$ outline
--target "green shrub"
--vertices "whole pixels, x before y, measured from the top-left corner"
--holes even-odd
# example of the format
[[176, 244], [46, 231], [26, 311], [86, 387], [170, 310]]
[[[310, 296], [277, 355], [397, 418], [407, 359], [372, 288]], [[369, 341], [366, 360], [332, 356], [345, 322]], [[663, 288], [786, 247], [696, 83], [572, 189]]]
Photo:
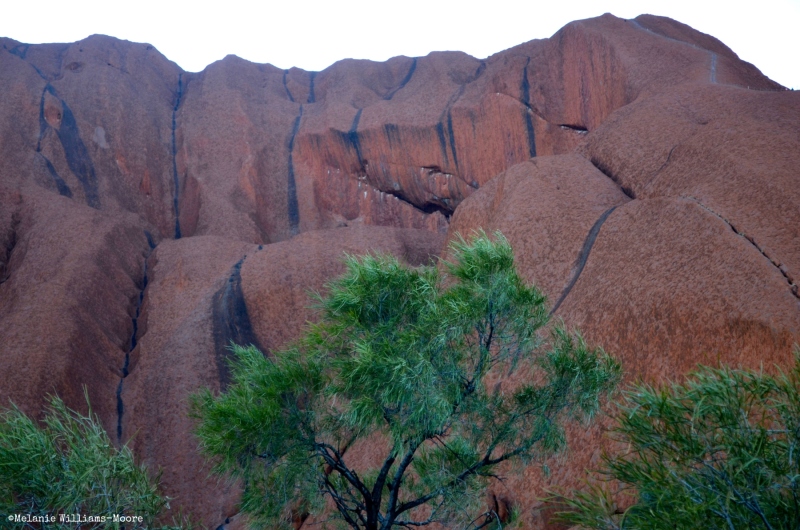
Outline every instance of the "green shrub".
[[573, 511], [563, 514], [564, 520], [590, 528], [607, 529], [738, 529], [743, 528], [800, 529], [800, 360], [790, 373], [773, 376], [764, 373], [725, 368], [715, 369], [704, 367], [687, 378], [686, 384], [674, 384], [662, 388], [640, 385], [627, 392], [619, 411], [615, 436], [627, 450], [624, 454], [605, 455], [602, 473], [622, 486], [620, 496], [631, 496], [622, 505], [632, 504], [625, 510], [618, 510], [609, 487], [595, 487], [567, 501]]
[[[0, 526], [7, 528], [50, 528], [54, 529], [123, 528], [130, 530], [152, 528], [155, 518], [167, 507], [167, 500], [159, 495], [155, 483], [151, 481], [144, 467], [136, 465], [129, 449], [114, 447], [96, 417], [91, 414], [87, 417], [67, 408], [59, 398], [53, 396], [41, 426], [14, 406], [0, 414]], [[114, 520], [114, 515], [123, 516], [123, 520]]]

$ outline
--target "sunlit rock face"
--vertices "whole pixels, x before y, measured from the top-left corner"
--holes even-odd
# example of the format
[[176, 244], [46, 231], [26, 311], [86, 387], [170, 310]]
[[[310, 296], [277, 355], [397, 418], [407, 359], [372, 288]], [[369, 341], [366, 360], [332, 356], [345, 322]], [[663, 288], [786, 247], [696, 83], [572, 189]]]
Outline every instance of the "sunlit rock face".
[[[629, 378], [676, 379], [699, 363], [787, 367], [793, 343], [800, 341], [800, 176], [800, 97], [769, 80], [720, 42], [673, 20], [645, 15], [629, 21], [606, 15], [569, 24], [549, 39], [528, 42], [482, 60], [454, 51], [379, 62], [343, 60], [318, 73], [260, 65], [230, 56], [197, 73], [186, 73], [150, 46], [97, 35], [73, 44], [28, 45], [0, 38], [0, 400], [38, 415], [48, 394], [58, 393], [73, 407], [85, 411], [84, 388], [113, 441], [130, 444], [139, 460], [160, 469], [173, 506], [213, 529], [236, 516], [237, 486], [208, 478], [208, 467], [196, 453], [186, 398], [200, 386], [225, 389], [229, 342], [254, 343], [270, 354], [297, 336], [314, 315], [305, 296], [342, 271], [342, 253], [388, 252], [413, 265], [435, 263], [450, 238], [479, 229], [503, 231], [513, 245], [523, 277], [542, 286], [557, 316], [621, 358]], [[549, 511], [538, 504], [546, 488], [577, 486], [605, 444], [602, 426], [570, 428], [571, 458], [552, 463], [548, 479], [533, 465], [489, 496], [499, 506], [519, 505], [528, 527], [546, 527]], [[355, 447], [352, 460], [371, 460], [369, 447]]]

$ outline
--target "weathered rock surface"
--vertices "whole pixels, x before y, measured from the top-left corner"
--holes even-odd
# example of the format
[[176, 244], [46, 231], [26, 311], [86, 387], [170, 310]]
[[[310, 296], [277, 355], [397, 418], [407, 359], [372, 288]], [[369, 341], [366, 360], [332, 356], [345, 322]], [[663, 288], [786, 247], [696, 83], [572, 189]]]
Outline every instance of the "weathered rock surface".
[[174, 510], [189, 506], [195, 518], [209, 525], [218, 524], [234, 513], [236, 488], [210, 476], [210, 469], [196, 451], [197, 443], [191, 434], [192, 422], [188, 416], [188, 396], [202, 387], [220, 388], [219, 364], [215, 347], [213, 323], [213, 301], [215, 293], [227, 284], [231, 268], [248, 252], [258, 248], [251, 244], [213, 236], [203, 236], [163, 242], [148, 259], [148, 281], [140, 317], [140, 334], [137, 346], [130, 354], [129, 375], [122, 381], [120, 397], [122, 407], [120, 440], [128, 443], [137, 456], [154, 469], [161, 469], [163, 487], [174, 500], [171, 504]]
[[343, 254], [358, 255], [377, 252], [392, 254], [406, 263], [416, 266], [432, 264], [440, 252], [445, 236], [435, 232], [413, 229], [399, 229], [384, 227], [351, 227], [341, 229], [306, 232], [289, 241], [266, 246], [243, 265], [241, 273], [241, 285], [255, 336], [266, 351], [275, 351], [297, 337], [298, 332], [313, 316], [309, 292], [324, 292], [324, 283], [345, 272]]
[[117, 429], [116, 392], [133, 332], [132, 320], [142, 282], [144, 257], [149, 248], [147, 237], [140, 221], [132, 214], [111, 216], [54, 194], [29, 195], [0, 190], [3, 210], [1, 233], [5, 232], [6, 250], [0, 286], [0, 400], [4, 407], [11, 400], [30, 413], [40, 413], [48, 395], [57, 394], [75, 408], [86, 412], [85, 387], [93, 408], [111, 434]]
[[[645, 15], [629, 21], [606, 15], [569, 24], [549, 39], [528, 42], [482, 60], [457, 52], [436, 52], [421, 58], [397, 57], [385, 62], [342, 60], [320, 73], [258, 65], [230, 56], [196, 74], [183, 72], [151, 47], [96, 35], [72, 44], [28, 45], [0, 37], [0, 399], [38, 414], [48, 392], [58, 393], [74, 408], [86, 410], [82, 387], [114, 440], [130, 443], [139, 459], [163, 470], [164, 487], [174, 506], [212, 529], [235, 516], [236, 486], [212, 479], [196, 451], [185, 399], [199, 387], [225, 388], [229, 342], [254, 343], [270, 353], [296, 337], [309, 317], [307, 293], [342, 271], [341, 253], [389, 252], [412, 264], [427, 263], [440, 252], [446, 233], [501, 229], [514, 246], [523, 276], [543, 287], [560, 318], [620, 357], [630, 376], [657, 380], [680, 376], [699, 362], [786, 366], [800, 334], [800, 231], [799, 186], [800, 101], [714, 38], [669, 19]], [[519, 503], [529, 527], [545, 525], [548, 511], [534, 511], [545, 486], [575, 486], [596, 461], [604, 439], [602, 426], [569, 430], [575, 452], [545, 480], [534, 466], [489, 497], [499, 507]], [[377, 448], [352, 447], [353, 461], [370, 461]]]
[[[620, 358], [629, 380], [641, 378], [655, 383], [677, 378], [701, 364], [724, 364], [754, 369], [792, 364], [792, 346], [800, 340], [800, 301], [791, 271], [798, 247], [800, 209], [792, 195], [796, 193], [798, 150], [787, 144], [797, 143], [800, 121], [795, 94], [757, 93], [723, 87], [692, 87], [643, 100], [618, 111], [586, 139], [586, 154], [615, 179], [606, 176], [579, 155], [537, 158], [509, 169], [469, 198], [457, 210], [450, 227], [450, 238], [479, 228], [502, 231], [514, 247], [523, 276], [544, 289], [555, 308], [555, 316], [580, 329], [589, 342], [600, 345]], [[575, 426], [569, 432], [573, 450], [569, 459], [552, 465], [554, 472], [546, 481], [534, 466], [521, 477], [510, 476], [502, 493], [522, 506], [531, 525], [542, 524], [546, 517], [535, 509], [545, 487], [579, 488], [583, 469], [596, 467], [605, 442], [599, 425], [588, 429]], [[685, 145], [685, 150], [674, 149], [669, 162], [677, 168], [659, 173], [669, 155], [661, 142]], [[680, 121], [683, 113], [701, 117], [711, 129], [706, 137], [700, 125]], [[776, 118], [775, 126], [766, 126], [752, 114]], [[682, 104], [680, 112], [666, 103], [676, 96]], [[648, 118], [642, 117], [639, 107], [652, 110]], [[742, 130], [732, 123], [735, 115]]]
[[94, 36], [73, 44], [27, 45], [0, 38], [0, 85], [4, 90], [4, 103], [0, 108], [0, 133], [4, 139], [0, 152], [0, 184], [15, 189], [28, 186], [46, 189], [97, 209], [133, 212], [152, 226], [153, 233], [165, 238], [173, 235], [172, 183], [170, 142], [172, 109], [180, 70], [149, 45], [131, 43], [103, 36]]
[[123, 381], [120, 397], [123, 407], [121, 437], [145, 463], [162, 469], [162, 483], [176, 507], [189, 507], [199, 520], [217, 525], [235, 514], [236, 486], [209, 476], [210, 468], [196, 452], [197, 443], [192, 434], [193, 423], [188, 416], [188, 397], [204, 386], [219, 392], [229, 381], [227, 361], [231, 341], [244, 345], [255, 344], [267, 353], [293, 339], [312, 315], [308, 289], [322, 290], [325, 282], [344, 271], [342, 253], [363, 254], [370, 252], [392, 253], [410, 264], [426, 263], [439, 253], [445, 235], [427, 231], [366, 226], [309, 232], [276, 244], [259, 246], [216, 236], [199, 236], [161, 243], [148, 259], [148, 281], [139, 319], [139, 337], [136, 348], [130, 353], [129, 374]]
[[795, 294], [800, 272], [800, 190], [797, 184], [800, 151], [797, 146], [800, 135], [800, 95], [795, 92], [759, 92], [735, 87], [715, 85], [668, 90], [656, 96], [638, 101], [617, 112], [589, 137], [583, 152], [635, 198], [680, 197], [692, 199], [719, 217], [735, 231], [743, 236], [779, 269]]

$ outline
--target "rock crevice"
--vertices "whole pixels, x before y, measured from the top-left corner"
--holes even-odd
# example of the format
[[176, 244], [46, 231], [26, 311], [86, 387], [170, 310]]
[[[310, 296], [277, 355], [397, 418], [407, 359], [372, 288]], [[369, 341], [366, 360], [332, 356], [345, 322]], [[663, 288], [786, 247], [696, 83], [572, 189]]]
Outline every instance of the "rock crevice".
[[287, 190], [287, 211], [291, 235], [296, 235], [299, 231], [300, 218], [299, 217], [299, 206], [297, 194], [297, 188], [294, 164], [294, 147], [296, 136], [299, 131], [303, 113], [303, 105], [300, 104], [298, 114], [293, 124], [291, 133], [288, 142], [288, 153]]
[[139, 339], [139, 322], [148, 282], [148, 259], [152, 253], [156, 246], [149, 231], [145, 231], [145, 236], [148, 243], [148, 249], [143, 261], [141, 285], [137, 299], [134, 314], [132, 318], [132, 331], [128, 347], [125, 352], [122, 366], [120, 370], [121, 374], [119, 384], [116, 391], [117, 413], [117, 441], [120, 446], [123, 442], [123, 421], [124, 411], [123, 388], [124, 381], [130, 373], [130, 365], [131, 355], [137, 346]]
[[741, 230], [729, 220], [723, 216], [707, 206], [697, 198], [692, 196], [683, 197], [696, 203], [702, 208], [710, 213], [722, 221], [735, 233], [749, 242], [749, 244], [773, 265], [785, 280], [789, 287], [790, 292], [797, 298], [800, 299], [800, 290], [793, 277], [789, 272], [787, 267], [778, 259], [769, 255], [767, 251], [758, 244], [753, 237]]
[[605, 211], [598, 219], [591, 228], [584, 242], [580, 252], [576, 260], [569, 280], [558, 299], [551, 310], [549, 315], [553, 315], [558, 309], [569, 294], [580, 277], [587, 262], [593, 246], [598, 236], [603, 225], [609, 217], [619, 206], [613, 206]]
[[172, 110], [171, 131], [171, 144], [172, 166], [173, 188], [173, 211], [175, 218], [175, 227], [174, 236], [176, 240], [182, 237], [180, 222], [180, 182], [177, 164], [177, 141], [176, 137], [177, 123], [177, 117], [184, 91], [183, 80], [183, 73], [179, 73], [178, 80], [177, 90], [175, 94], [175, 103]]

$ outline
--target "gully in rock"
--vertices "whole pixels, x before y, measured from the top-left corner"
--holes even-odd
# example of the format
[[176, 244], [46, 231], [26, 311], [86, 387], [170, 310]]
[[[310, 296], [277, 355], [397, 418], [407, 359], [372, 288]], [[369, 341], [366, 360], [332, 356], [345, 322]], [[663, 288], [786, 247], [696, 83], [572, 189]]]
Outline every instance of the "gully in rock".
[[534, 125], [532, 120], [530, 98], [530, 85], [528, 75], [528, 68], [530, 61], [530, 57], [528, 57], [525, 67], [523, 68], [521, 84], [520, 90], [524, 105], [523, 111], [523, 118], [525, 122], [530, 157], [536, 157], [536, 150]]
[[117, 426], [117, 440], [119, 444], [123, 443], [122, 437], [123, 433], [123, 429], [122, 425], [124, 410], [124, 404], [122, 394], [124, 380], [129, 374], [130, 355], [137, 346], [138, 323], [148, 282], [147, 265], [147, 261], [150, 255], [156, 246], [150, 233], [145, 230], [145, 234], [149, 247], [144, 259], [143, 268], [142, 284], [137, 301], [134, 317], [132, 319], [132, 332], [129, 344], [125, 354], [124, 361], [121, 371], [121, 375], [116, 394], [118, 419]]
[[303, 105], [300, 105], [298, 116], [296, 117], [288, 144], [289, 155], [288, 160], [287, 204], [287, 210], [291, 235], [297, 235], [299, 228], [299, 209], [296, 186], [293, 158], [293, 149], [296, 136], [299, 130], [303, 112]]
[[577, 282], [588, 260], [589, 255], [603, 225], [608, 218], [618, 206], [613, 206], [604, 212], [591, 228], [585, 240], [582, 248], [574, 265], [570, 279], [550, 312], [551, 317], [556, 312]]
[[183, 74], [181, 73], [178, 78], [178, 84], [175, 102], [172, 114], [171, 132], [172, 154], [172, 171], [174, 191], [173, 202], [173, 206], [175, 218], [175, 239], [181, 239], [179, 200], [180, 192], [179, 180], [177, 166], [177, 144], [176, 139], [177, 119], [177, 115], [181, 102], [183, 94]]

